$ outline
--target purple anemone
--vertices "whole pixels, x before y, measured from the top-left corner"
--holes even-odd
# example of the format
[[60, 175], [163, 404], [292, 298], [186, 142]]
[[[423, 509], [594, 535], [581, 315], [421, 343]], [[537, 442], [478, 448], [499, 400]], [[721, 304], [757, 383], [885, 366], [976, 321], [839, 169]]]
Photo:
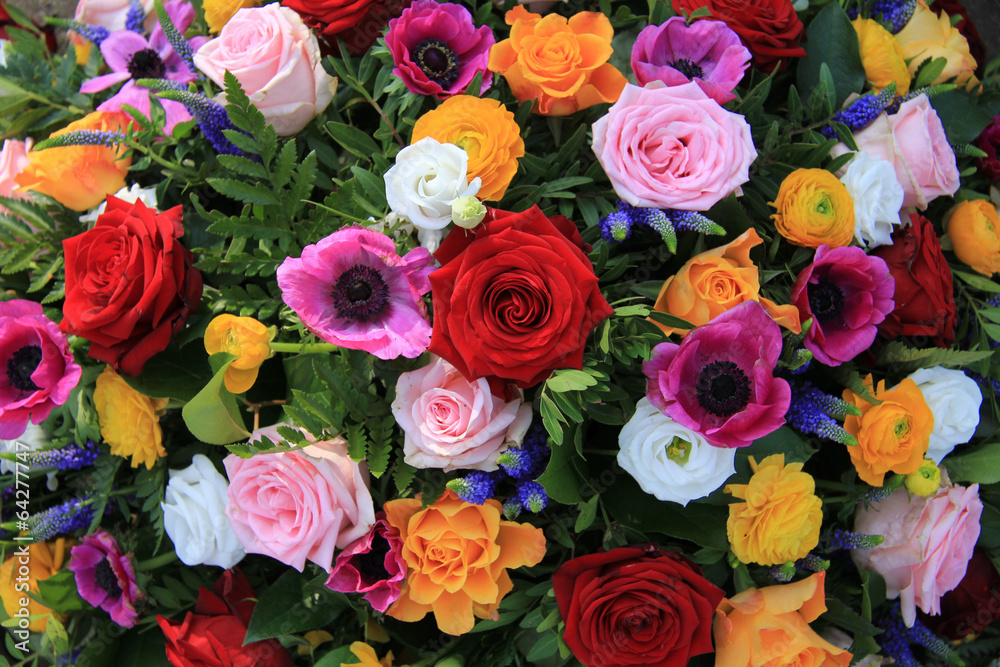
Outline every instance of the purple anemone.
[[395, 62], [394, 73], [402, 79], [411, 93], [423, 95], [431, 95], [440, 100], [464, 92], [478, 72], [483, 74], [481, 93], [486, 91], [492, 83], [493, 74], [487, 68], [490, 50], [496, 41], [488, 25], [476, 29], [469, 10], [455, 3], [439, 3], [434, 0], [417, 0], [398, 17], [390, 21], [386, 42]]
[[721, 105], [735, 98], [733, 90], [741, 80], [751, 60], [751, 54], [734, 31], [721, 21], [701, 20], [688, 25], [683, 17], [674, 17], [659, 26], [649, 25], [640, 32], [632, 49], [631, 65], [639, 85], [644, 86], [651, 81], [661, 81], [668, 86], [677, 86], [693, 81], [709, 96]]
[[69, 569], [74, 572], [77, 588], [81, 597], [93, 606], [107, 611], [115, 623], [122, 627], [133, 628], [139, 615], [134, 605], [144, 597], [136, 583], [130, 554], [123, 554], [114, 537], [102, 529], [84, 537], [82, 543], [72, 548]]
[[0, 439], [9, 440], [20, 437], [26, 430], [28, 422], [39, 424], [48, 417], [54, 407], [64, 404], [81, 377], [82, 369], [75, 362], [66, 337], [54, 322], [45, 317], [39, 304], [26, 300], [16, 299], [11, 301], [0, 303], [0, 362], [5, 364], [5, 372], [0, 379]]
[[783, 345], [779, 327], [757, 301], [746, 301], [721, 314], [706, 324], [693, 329], [681, 344], [661, 343], [654, 348], [652, 358], [642, 365], [647, 379], [647, 398], [662, 412], [677, 422], [703, 435], [711, 445], [730, 448], [746, 446], [780, 427], [789, 406], [791, 394], [788, 382], [772, 375]]
[[430, 290], [429, 273], [434, 270], [434, 260], [426, 248], [416, 248], [403, 257], [397, 255], [393, 240], [381, 233], [356, 227], [339, 230], [315, 244], [304, 247], [301, 258], [286, 258], [277, 271], [277, 278], [284, 302], [293, 309], [308, 329], [327, 342], [346, 348], [364, 350], [382, 359], [415, 358], [424, 352], [430, 343], [431, 328], [422, 296]]
[[397, 530], [386, 521], [384, 513], [379, 513], [371, 530], [364, 536], [355, 541], [338, 554], [326, 584], [332, 590], [344, 593], [364, 593], [364, 597], [376, 611], [384, 613], [399, 596], [407, 573], [407, 565], [402, 556], [402, 541]]
[[836, 366], [852, 359], [870, 347], [877, 335], [877, 327], [894, 308], [894, 280], [885, 261], [878, 257], [868, 255], [859, 247], [830, 247], [822, 244], [816, 250], [813, 262], [800, 273], [791, 294], [791, 301], [799, 310], [801, 321], [812, 318], [813, 322], [804, 341], [804, 345], [818, 361], [829, 366]]

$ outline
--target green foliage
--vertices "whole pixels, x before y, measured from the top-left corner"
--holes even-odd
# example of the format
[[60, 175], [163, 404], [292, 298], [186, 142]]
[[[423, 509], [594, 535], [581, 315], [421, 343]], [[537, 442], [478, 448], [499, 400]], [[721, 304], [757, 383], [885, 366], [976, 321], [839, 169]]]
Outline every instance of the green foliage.
[[828, 3], [809, 23], [805, 40], [806, 56], [797, 62], [797, 85], [811, 105], [817, 90], [824, 90], [821, 94], [829, 110], [827, 115], [840, 108], [851, 93], [860, 93], [865, 82], [865, 72], [861, 61], [858, 37], [844, 9], [837, 3]]

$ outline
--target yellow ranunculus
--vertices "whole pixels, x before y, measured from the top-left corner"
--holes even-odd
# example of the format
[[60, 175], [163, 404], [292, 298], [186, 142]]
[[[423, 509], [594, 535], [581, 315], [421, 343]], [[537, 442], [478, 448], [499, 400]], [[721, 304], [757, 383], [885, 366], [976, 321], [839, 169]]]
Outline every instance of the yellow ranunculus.
[[202, 0], [202, 5], [206, 22], [211, 33], [216, 34], [220, 32], [222, 28], [232, 17], [239, 9], [260, 6], [260, 0]]
[[[52, 610], [29, 597], [28, 592], [34, 595], [39, 595], [39, 588], [37, 582], [47, 579], [55, 574], [62, 568], [65, 558], [75, 541], [59, 538], [53, 541], [36, 543], [29, 546], [27, 557], [15, 554], [7, 558], [0, 567], [0, 595], [4, 609], [9, 617], [13, 618], [22, 608], [26, 608], [29, 616], [51, 614]], [[48, 616], [43, 617], [29, 622], [28, 629], [33, 632], [44, 632], [48, 624]], [[23, 566], [27, 568], [27, 574], [20, 570]], [[61, 615], [55, 614], [61, 619]]]
[[224, 314], [216, 317], [209, 323], [204, 336], [205, 349], [210, 355], [219, 352], [227, 352], [237, 357], [225, 371], [224, 380], [226, 389], [235, 395], [248, 391], [257, 379], [260, 365], [271, 356], [270, 342], [274, 333], [254, 318]]
[[727, 531], [732, 550], [740, 562], [766, 565], [777, 565], [803, 558], [818, 544], [822, 515], [822, 501], [815, 493], [815, 482], [811, 475], [802, 471], [803, 463], [784, 464], [784, 454], [777, 454], [766, 457], [758, 464], [751, 456], [749, 460], [754, 473], [748, 484], [729, 484], [724, 491], [745, 502], [730, 504]]
[[879, 91], [895, 81], [897, 97], [909, 92], [911, 76], [901, 48], [895, 37], [877, 22], [871, 19], [858, 18], [852, 22], [860, 43], [860, 53], [867, 80]]
[[1000, 218], [994, 205], [988, 200], [977, 199], [961, 202], [950, 215], [947, 225], [947, 235], [951, 242], [956, 256], [961, 261], [979, 273], [989, 276], [1000, 271]]
[[813, 248], [826, 244], [832, 247], [848, 246], [854, 237], [855, 219], [853, 201], [845, 186], [829, 171], [822, 169], [797, 169], [787, 176], [781, 184], [776, 201], [769, 204], [777, 208], [777, 212], [771, 216], [779, 233], [793, 244]]
[[966, 84], [967, 89], [971, 89], [978, 85], [979, 81], [974, 75], [977, 63], [970, 53], [967, 39], [951, 23], [950, 17], [944, 12], [938, 14], [930, 8], [924, 0], [918, 0], [916, 9], [908, 24], [894, 36], [902, 49], [904, 57], [908, 60], [911, 74], [915, 74], [922, 62], [929, 58], [946, 58], [947, 66], [932, 84], [943, 83], [954, 78], [958, 84]]
[[158, 459], [167, 455], [162, 443], [162, 434], [157, 413], [166, 407], [168, 399], [150, 399], [132, 388], [107, 365], [97, 380], [94, 396], [94, 403], [98, 414], [102, 437], [111, 449], [111, 454], [124, 457], [131, 457], [131, 466], [134, 468], [143, 463], [150, 470]]
[[920, 466], [917, 470], [906, 475], [904, 483], [908, 491], [913, 494], [921, 497], [928, 498], [935, 495], [941, 486], [942, 478], [940, 468], [930, 459], [924, 459]]

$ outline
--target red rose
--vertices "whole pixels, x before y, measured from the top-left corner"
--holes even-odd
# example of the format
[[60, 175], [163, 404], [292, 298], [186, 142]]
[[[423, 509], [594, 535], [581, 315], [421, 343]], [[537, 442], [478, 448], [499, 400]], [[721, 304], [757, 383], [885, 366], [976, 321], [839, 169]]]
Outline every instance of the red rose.
[[518, 213], [489, 209], [486, 220], [472, 232], [457, 228], [451, 232], [435, 255], [443, 267], [431, 273], [434, 325], [429, 351], [451, 362], [469, 381], [489, 375], [514, 381], [522, 388], [534, 386], [545, 379], [553, 369], [564, 367], [581, 368], [585, 341], [595, 325], [614, 312], [600, 292], [591, 262], [583, 252], [581, 238], [573, 223], [563, 216], [546, 217], [536, 205], [526, 212]]
[[63, 241], [66, 269], [64, 315], [60, 328], [66, 333], [80, 336], [91, 341], [89, 357], [112, 364], [117, 371], [130, 376], [138, 375], [149, 358], [166, 348], [172, 336], [182, 328], [191, 312], [196, 309], [202, 293], [202, 277], [193, 267], [193, 255], [177, 241], [183, 234], [180, 205], [161, 214], [139, 201], [132, 205], [109, 195], [106, 212], [99, 217], [93, 229]]
[[243, 645], [247, 627], [254, 609], [256, 594], [240, 570], [226, 570], [215, 583], [211, 591], [203, 587], [199, 589], [199, 594], [194, 613], [188, 612], [182, 623], [157, 614], [156, 619], [167, 639], [166, 656], [169, 662], [176, 667], [292, 667], [292, 656], [275, 638]]
[[738, 34], [743, 42], [753, 55], [755, 65], [766, 71], [773, 70], [780, 59], [786, 66], [791, 59], [806, 56], [805, 50], [798, 43], [804, 28], [795, 11], [791, 0], [671, 0], [675, 11], [690, 13], [704, 6], [711, 11], [711, 19], [722, 21]]
[[553, 574], [553, 587], [557, 603], [565, 625], [564, 640], [577, 658], [587, 666], [644, 665], [651, 667], [685, 667], [691, 657], [712, 652], [712, 617], [725, 592], [703, 577], [699, 567], [680, 554], [650, 545], [646, 547], [624, 547], [569, 560]]
[[978, 634], [1000, 616], [1000, 577], [991, 560], [982, 549], [976, 548], [968, 565], [965, 576], [956, 588], [945, 594], [940, 600], [941, 614], [933, 617], [920, 613], [921, 621], [934, 633], [958, 641], [971, 634]]
[[1000, 159], [998, 159], [998, 149], [1000, 149], [1000, 116], [994, 116], [992, 121], [981, 133], [974, 142], [975, 146], [982, 150], [986, 153], [986, 157], [977, 159], [977, 167], [989, 178], [991, 183], [995, 183], [1000, 180]]
[[409, 0], [282, 0], [281, 4], [297, 12], [307, 24], [316, 30], [319, 36], [335, 49], [337, 37], [342, 40], [352, 55], [361, 56], [375, 42], [390, 19], [400, 14]]
[[900, 336], [915, 337], [927, 337], [938, 347], [948, 347], [954, 343], [954, 328], [956, 324], [956, 311], [951, 270], [942, 252], [939, 240], [930, 221], [915, 212], [910, 217], [912, 225], [894, 232], [892, 245], [878, 247], [872, 254], [885, 260], [895, 281], [894, 308], [879, 327], [880, 334], [889, 340]]

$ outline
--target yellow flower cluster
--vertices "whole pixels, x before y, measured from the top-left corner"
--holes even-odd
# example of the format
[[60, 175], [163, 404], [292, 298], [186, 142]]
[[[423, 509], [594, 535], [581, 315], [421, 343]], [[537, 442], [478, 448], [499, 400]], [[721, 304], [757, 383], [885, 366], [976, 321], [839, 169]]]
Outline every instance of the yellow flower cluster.
[[102, 437], [111, 449], [111, 454], [124, 457], [131, 457], [131, 465], [134, 469], [143, 463], [150, 470], [158, 459], [166, 455], [162, 442], [162, 432], [159, 423], [159, 414], [166, 406], [168, 399], [151, 399], [141, 394], [130, 386], [108, 366], [97, 379], [94, 402], [98, 414]]

